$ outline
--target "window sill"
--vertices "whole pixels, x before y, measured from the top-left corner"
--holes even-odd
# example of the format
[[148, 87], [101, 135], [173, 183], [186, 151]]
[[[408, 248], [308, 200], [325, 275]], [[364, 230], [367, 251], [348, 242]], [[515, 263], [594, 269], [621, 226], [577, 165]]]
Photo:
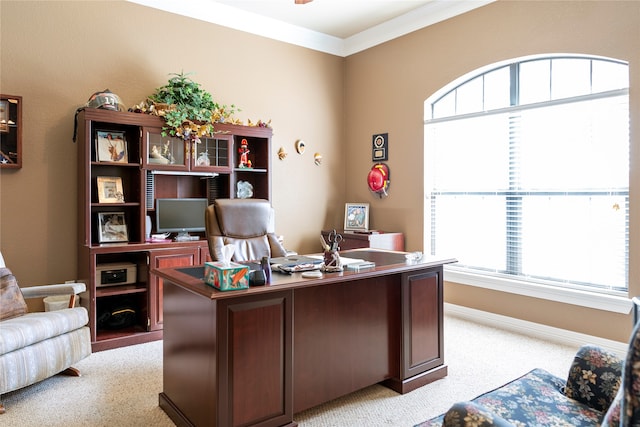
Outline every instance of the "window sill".
[[520, 281], [494, 277], [452, 270], [445, 267], [444, 272], [444, 280], [450, 282], [510, 293], [564, 303], [601, 310], [624, 314], [630, 313], [632, 306], [631, 300], [627, 297], [620, 295], [614, 295], [597, 293], [574, 289], [561, 288], [540, 284], [536, 284]]

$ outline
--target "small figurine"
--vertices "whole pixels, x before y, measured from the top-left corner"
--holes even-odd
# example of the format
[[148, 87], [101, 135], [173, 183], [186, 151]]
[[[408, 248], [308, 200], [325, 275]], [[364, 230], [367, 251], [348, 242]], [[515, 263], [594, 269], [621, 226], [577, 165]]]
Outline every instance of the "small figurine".
[[208, 154], [206, 151], [201, 153], [200, 154], [196, 160], [196, 166], [210, 166], [210, 160], [208, 156]]
[[170, 164], [174, 164], [176, 162], [175, 161], [171, 152], [171, 143], [168, 139], [167, 141], [164, 145], [162, 156], [167, 159]]
[[164, 164], [169, 164], [169, 160], [161, 155], [160, 150], [157, 145], [153, 145], [152, 148], [149, 158], [149, 163]]
[[250, 151], [248, 148], [248, 143], [246, 139], [242, 139], [241, 141], [241, 145], [238, 151], [240, 155], [240, 159], [238, 167], [241, 168], [251, 168], [252, 165], [250, 160], [248, 158], [248, 153], [249, 155]]

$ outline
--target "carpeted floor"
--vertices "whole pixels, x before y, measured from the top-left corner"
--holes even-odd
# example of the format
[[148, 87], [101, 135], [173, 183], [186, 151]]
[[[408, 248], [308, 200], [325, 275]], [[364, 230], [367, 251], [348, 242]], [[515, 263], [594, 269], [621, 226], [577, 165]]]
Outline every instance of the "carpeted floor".
[[[348, 426], [411, 426], [444, 412], [454, 402], [469, 399], [505, 383], [538, 366], [565, 378], [577, 347], [554, 344], [470, 322], [447, 314], [445, 318], [445, 360], [449, 368], [449, 376], [404, 395], [400, 395], [379, 385], [375, 385], [296, 415], [294, 419], [303, 427]], [[80, 378], [61, 376], [52, 377], [38, 384], [1, 396], [8, 413], [0, 416], [0, 425], [4, 427], [83, 426], [148, 426], [161, 427], [174, 425], [158, 406], [158, 393], [162, 391], [162, 341], [95, 353], [75, 366], [84, 374]]]

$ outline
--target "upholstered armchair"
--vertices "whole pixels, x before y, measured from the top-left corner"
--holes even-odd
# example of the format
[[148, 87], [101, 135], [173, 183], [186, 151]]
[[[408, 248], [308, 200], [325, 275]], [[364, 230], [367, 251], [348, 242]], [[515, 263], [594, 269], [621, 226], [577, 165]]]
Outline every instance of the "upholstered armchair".
[[234, 245], [235, 251], [231, 261], [238, 261], [258, 260], [265, 256], [272, 257], [278, 257], [287, 255], [287, 251], [282, 244], [281, 239], [274, 233], [274, 211], [269, 202], [262, 199], [217, 199], [205, 210], [205, 219], [206, 233], [210, 254], [213, 260], [217, 261], [222, 259], [221, 248], [229, 244]]
[[456, 403], [446, 413], [415, 427], [509, 426], [550, 425], [618, 427], [640, 426], [640, 323], [637, 323], [631, 335], [626, 357], [623, 361], [614, 354], [592, 345], [585, 345], [578, 350], [565, 381], [541, 369], [536, 369], [505, 385], [469, 401]]
[[[0, 395], [25, 387], [60, 373], [79, 376], [79, 372], [71, 366], [91, 354], [91, 344], [87, 310], [83, 307], [73, 307], [77, 294], [85, 291], [85, 283], [74, 283], [20, 288], [14, 276], [6, 266], [0, 252]], [[69, 295], [69, 308], [60, 310], [43, 312], [29, 312], [24, 299], [45, 297], [53, 295]], [[0, 401], [0, 415], [6, 411]]]

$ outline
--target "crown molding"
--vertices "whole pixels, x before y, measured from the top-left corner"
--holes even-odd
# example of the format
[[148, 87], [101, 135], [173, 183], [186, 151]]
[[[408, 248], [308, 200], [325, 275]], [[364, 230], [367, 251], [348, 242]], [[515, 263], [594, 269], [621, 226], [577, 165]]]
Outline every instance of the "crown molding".
[[361, 32], [344, 40], [343, 56], [348, 56], [432, 25], [462, 14], [491, 3], [496, 0], [464, 0], [460, 1], [440, 0], [435, 0], [410, 12]]
[[343, 57], [351, 55], [412, 32], [488, 4], [496, 0], [436, 0], [408, 13], [344, 39], [336, 37], [235, 8], [209, 0], [190, 0], [186, 1], [164, 0], [126, 0], [133, 3], [196, 19], [287, 43]]

